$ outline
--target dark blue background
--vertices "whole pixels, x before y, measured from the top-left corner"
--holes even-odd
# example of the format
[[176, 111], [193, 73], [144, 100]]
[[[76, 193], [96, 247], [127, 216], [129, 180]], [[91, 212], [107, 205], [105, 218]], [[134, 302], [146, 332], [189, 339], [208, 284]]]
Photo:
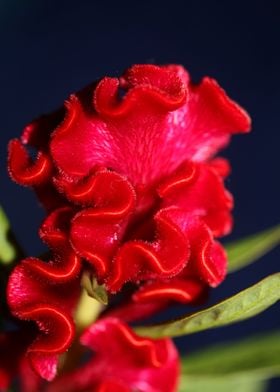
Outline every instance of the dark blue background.
[[[1, 58], [0, 62], [1, 138], [1, 202], [10, 216], [15, 231], [29, 255], [37, 255], [43, 248], [36, 234], [36, 230], [44, 215], [31, 192], [14, 184], [8, 179], [5, 166], [7, 140], [19, 135], [22, 127], [34, 117], [57, 107], [69, 94], [104, 74], [117, 75], [125, 68], [134, 63], [181, 63], [187, 67], [196, 81], [204, 75], [215, 77], [228, 93], [248, 110], [253, 119], [253, 131], [249, 136], [237, 136], [225, 154], [231, 159], [233, 171], [227, 185], [234, 194], [236, 202], [234, 238], [261, 230], [279, 222], [280, 210], [279, 204], [280, 80], [280, 57], [279, 52], [280, 30], [280, 13], [278, 1], [209, 1], [189, 0], [127, 2], [115, 1], [30, 1], [2, 0], [0, 4]], [[237, 325], [201, 333], [181, 340], [181, 348], [187, 352], [221, 340], [228, 340], [279, 327], [279, 306], [274, 306], [262, 315]], [[257, 281], [268, 274], [279, 270], [279, 250], [275, 250], [253, 266], [231, 276], [212, 294], [211, 303], [232, 294]], [[280, 391], [280, 382], [274, 381], [271, 391]]]

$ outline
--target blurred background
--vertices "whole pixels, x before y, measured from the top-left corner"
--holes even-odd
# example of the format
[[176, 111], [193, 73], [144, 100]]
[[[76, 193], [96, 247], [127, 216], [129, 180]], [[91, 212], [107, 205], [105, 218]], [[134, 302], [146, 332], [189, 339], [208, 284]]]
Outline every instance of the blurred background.
[[[71, 93], [95, 79], [105, 75], [117, 76], [132, 63], [181, 63], [188, 69], [196, 82], [205, 74], [216, 78], [230, 96], [248, 110], [253, 120], [253, 132], [249, 135], [235, 137], [231, 145], [223, 154], [231, 159], [233, 171], [226, 185], [235, 195], [235, 230], [229, 239], [234, 239], [262, 230], [279, 222], [280, 212], [279, 158], [280, 130], [280, 47], [280, 3], [276, 0], [257, 1], [211, 1], [189, 0], [125, 2], [120, 1], [30, 0], [0, 0], [0, 47], [1, 51], [0, 70], [1, 130], [0, 134], [1, 162], [1, 203], [7, 211], [19, 240], [24, 246], [28, 255], [37, 255], [44, 248], [37, 237], [36, 230], [44, 215], [31, 191], [20, 187], [10, 181], [6, 171], [6, 148], [8, 140], [19, 135], [23, 126], [39, 114], [53, 110]], [[279, 306], [274, 306], [260, 316], [233, 326], [192, 335], [177, 341], [182, 351], [187, 353], [217, 342], [231, 340], [280, 327]], [[268, 274], [279, 271], [279, 249], [274, 251], [255, 264], [235, 274], [230, 275], [222, 285], [211, 294], [210, 302], [214, 303], [256, 282]], [[280, 391], [280, 380], [273, 380], [270, 391]]]

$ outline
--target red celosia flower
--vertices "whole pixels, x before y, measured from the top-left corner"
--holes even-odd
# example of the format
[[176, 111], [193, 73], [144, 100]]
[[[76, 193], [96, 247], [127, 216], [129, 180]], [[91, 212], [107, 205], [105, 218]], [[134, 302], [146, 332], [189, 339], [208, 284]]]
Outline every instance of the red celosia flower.
[[136, 390], [140, 392], [172, 392], [176, 391], [179, 373], [179, 362], [177, 350], [170, 339], [154, 340], [136, 336], [130, 328], [115, 318], [107, 318], [97, 322], [93, 325], [82, 335], [81, 340], [82, 344], [88, 347], [94, 352], [93, 356], [85, 365], [70, 373], [59, 377], [46, 388], [47, 392], [57, 392], [64, 391], [66, 384], [69, 392], [83, 391], [110, 392], [114, 391], [119, 392], [127, 392]]
[[[32, 186], [45, 207], [50, 213], [40, 229], [41, 238], [53, 249], [54, 258], [49, 264], [33, 258], [22, 263], [11, 275], [8, 287], [8, 299], [13, 312], [21, 318], [35, 320], [44, 334], [30, 347], [29, 354], [34, 366], [45, 378], [50, 379], [55, 375], [56, 356], [69, 346], [73, 334], [69, 306], [58, 299], [57, 292], [63, 299], [69, 285], [77, 286], [82, 258], [88, 262], [100, 283], [104, 283], [109, 292], [116, 293], [128, 280], [141, 287], [133, 293], [132, 301], [140, 306], [144, 313], [159, 308], [171, 300], [187, 303], [197, 300], [208, 286], [217, 286], [226, 275], [226, 255], [217, 238], [230, 232], [232, 223], [231, 212], [234, 201], [222, 182], [229, 172], [229, 164], [223, 159], [213, 156], [228, 143], [231, 135], [236, 132], [247, 132], [250, 127], [250, 120], [247, 114], [229, 98], [213, 79], [204, 78], [200, 84], [194, 86], [185, 70], [179, 66], [138, 65], [131, 68], [120, 78], [106, 78], [70, 97], [63, 109], [35, 121], [25, 128], [21, 140], [12, 140], [9, 147], [9, 170], [12, 178], [20, 184]], [[38, 151], [37, 160], [32, 161], [23, 145], [35, 147]], [[130, 303], [127, 309], [135, 309]], [[46, 302], [51, 305], [46, 311]], [[58, 331], [54, 333], [57, 324]]]
[[[249, 131], [250, 118], [237, 104], [230, 100], [214, 80], [206, 78], [198, 85], [192, 84], [186, 71], [181, 66], [169, 66], [137, 65], [128, 70], [120, 79], [104, 78], [99, 83], [71, 96], [65, 107], [67, 113], [64, 120], [63, 110], [42, 118], [28, 126], [23, 133], [22, 142], [34, 146], [39, 150], [37, 160], [32, 164], [21, 142], [15, 140], [10, 143], [9, 169], [13, 178], [20, 183], [34, 186], [41, 196], [44, 189], [57, 197], [49, 198], [47, 204], [59, 205], [62, 196], [67, 204], [72, 204], [73, 216], [70, 225], [70, 238], [73, 250], [92, 265], [99, 280], [106, 283], [107, 289], [112, 292], [118, 291], [126, 281], [154, 280], [158, 291], [163, 280], [162, 293], [173, 296], [167, 289], [170, 278], [180, 274], [180, 283], [176, 297], [180, 291], [185, 292], [183, 277], [190, 275], [215, 287], [225, 276], [225, 255], [214, 238], [228, 233], [231, 228], [231, 218], [232, 198], [224, 188], [221, 175], [225, 169], [225, 163], [210, 161], [214, 154], [227, 144], [232, 133]], [[122, 89], [125, 93], [124, 98], [117, 98]]]
[[[52, 382], [47, 384], [34, 373], [30, 367], [24, 352], [32, 337], [27, 330], [21, 330], [0, 335], [0, 390], [7, 391], [12, 379], [17, 378], [22, 392], [42, 391], [47, 392], [55, 392], [64, 391], [66, 385], [69, 392], [85, 391], [100, 392], [130, 392], [136, 390], [140, 392], [169, 392], [176, 391], [179, 375], [179, 360], [177, 350], [170, 339], [154, 340], [136, 336], [129, 327], [118, 319], [110, 317], [98, 321], [85, 331], [81, 338], [81, 344], [87, 347], [92, 351], [91, 356], [86, 363], [76, 369], [60, 375]], [[45, 373], [51, 373], [54, 365], [45, 361], [41, 366]], [[28, 356], [33, 351], [29, 350]], [[58, 334], [62, 331], [58, 330]]]

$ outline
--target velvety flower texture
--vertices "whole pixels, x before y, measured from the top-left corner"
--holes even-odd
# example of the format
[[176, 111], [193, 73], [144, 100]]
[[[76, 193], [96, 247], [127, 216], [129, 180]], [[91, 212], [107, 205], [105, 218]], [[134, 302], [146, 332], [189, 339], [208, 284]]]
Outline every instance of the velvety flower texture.
[[105, 318], [92, 325], [84, 331], [80, 339], [82, 345], [90, 351], [90, 358], [86, 363], [73, 370], [69, 370], [60, 375], [51, 383], [47, 383], [36, 375], [30, 367], [24, 352], [31, 337], [26, 331], [12, 332], [0, 336], [0, 391], [8, 391], [12, 378], [17, 377], [21, 392], [64, 392], [66, 387], [68, 392], [130, 392], [134, 391], [143, 392], [176, 392], [179, 376], [179, 360], [177, 351], [171, 339], [154, 340], [137, 336], [128, 326], [116, 318]]
[[[250, 131], [250, 120], [246, 112], [228, 97], [215, 80], [206, 77], [197, 85], [192, 83], [186, 70], [180, 66], [135, 65], [118, 78], [106, 77], [70, 97], [62, 109], [38, 119], [26, 127], [20, 140], [12, 140], [9, 146], [9, 173], [17, 183], [33, 187], [49, 214], [40, 230], [40, 235], [53, 252], [53, 259], [47, 263], [35, 258], [24, 260], [12, 273], [8, 286], [8, 299], [12, 312], [19, 317], [36, 321], [42, 333], [28, 351], [35, 369], [45, 378], [53, 379], [58, 355], [69, 347], [74, 334], [71, 313], [74, 306], [63, 300], [71, 287], [78, 291], [81, 269], [90, 268], [100, 284], [104, 284], [108, 292], [115, 293], [122, 289], [126, 282], [131, 282], [136, 286], [128, 309], [155, 309], [171, 301], [190, 303], [198, 299], [208, 286], [216, 287], [226, 275], [226, 254], [217, 239], [230, 232], [232, 224], [231, 212], [233, 201], [223, 182], [230, 169], [227, 161], [214, 155], [227, 145], [233, 133]], [[34, 162], [29, 156], [25, 145], [36, 149], [38, 153]]]
[[[192, 270], [191, 274], [215, 287], [225, 276], [225, 256], [220, 245], [213, 239], [228, 233], [231, 228], [232, 197], [224, 188], [222, 178], [227, 170], [227, 162], [212, 160], [215, 153], [227, 144], [232, 133], [249, 131], [250, 118], [237, 104], [230, 100], [214, 80], [205, 77], [199, 85], [192, 84], [186, 71], [181, 66], [169, 66], [137, 65], [129, 69], [120, 79], [106, 77], [92, 86], [70, 97], [64, 109], [36, 121], [25, 128], [21, 141], [12, 140], [9, 150], [9, 169], [12, 177], [20, 183], [33, 186], [51, 210], [58, 205], [67, 204], [71, 210], [68, 227], [70, 243], [76, 254], [90, 263], [100, 282], [105, 282], [108, 291], [116, 292], [128, 281], [155, 281], [157, 285], [165, 279], [163, 292], [168, 293], [166, 280], [183, 273], [186, 268]], [[38, 150], [37, 160], [32, 162], [22, 144], [34, 145]], [[118, 97], [124, 91], [124, 97]]]
[[117, 319], [113, 318], [108, 318], [99, 321], [86, 330], [81, 338], [81, 343], [91, 349], [94, 353], [92, 358], [86, 364], [74, 371], [59, 377], [45, 389], [48, 392], [64, 392], [66, 384], [68, 392], [85, 391], [108, 392], [129, 392], [133, 391], [146, 392], [175, 392], [177, 385], [179, 373], [179, 363], [177, 350], [170, 339], [153, 340], [145, 338], [139, 337], [132, 332], [130, 328]]

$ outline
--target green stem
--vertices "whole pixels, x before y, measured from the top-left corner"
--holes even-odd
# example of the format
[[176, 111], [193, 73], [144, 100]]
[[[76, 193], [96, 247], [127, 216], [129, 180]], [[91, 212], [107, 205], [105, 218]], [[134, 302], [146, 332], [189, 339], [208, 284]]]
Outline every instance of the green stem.
[[86, 290], [84, 289], [83, 288], [81, 295], [77, 308], [75, 315], [75, 317], [77, 332], [79, 334], [87, 327], [95, 321], [98, 317], [103, 308], [103, 305], [95, 299], [89, 296]]

